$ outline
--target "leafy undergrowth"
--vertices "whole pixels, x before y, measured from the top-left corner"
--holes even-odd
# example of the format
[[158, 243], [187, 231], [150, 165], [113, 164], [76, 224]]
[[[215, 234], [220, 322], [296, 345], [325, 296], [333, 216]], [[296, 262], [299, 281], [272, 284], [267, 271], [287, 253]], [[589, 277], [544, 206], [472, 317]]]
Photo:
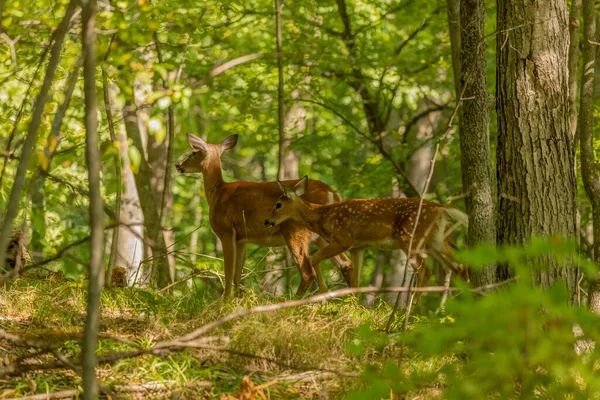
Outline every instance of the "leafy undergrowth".
[[[446, 314], [431, 312], [412, 315], [408, 332], [401, 331], [402, 315], [393, 325], [390, 334], [384, 332], [390, 309], [385, 303], [366, 309], [354, 297], [247, 316], [227, 322], [206, 333], [201, 341], [184, 342], [191, 346], [173, 351], [116, 360], [113, 354], [146, 351], [162, 341], [178, 338], [236, 311], [286, 300], [281, 298], [267, 298], [249, 291], [242, 298], [229, 301], [214, 300], [201, 292], [190, 291], [168, 294], [139, 289], [114, 289], [104, 291], [99, 356], [103, 358], [98, 371], [102, 383], [125, 398], [299, 399], [303, 398], [356, 399], [453, 399], [482, 398], [585, 399], [600, 398], [600, 346], [594, 346], [600, 339], [600, 318], [584, 307], [577, 306], [580, 291], [572, 292], [563, 281], [544, 289], [533, 283], [530, 259], [561, 259], [589, 277], [598, 277], [596, 266], [578, 257], [572, 242], [552, 240], [534, 241], [525, 249], [484, 247], [457, 254], [457, 258], [474, 269], [494, 261], [511, 266], [518, 278], [502, 283], [502, 289], [478, 295], [458, 281], [459, 291], [446, 304]], [[80, 360], [79, 336], [84, 322], [85, 290], [81, 283], [51, 277], [44, 279], [21, 279], [9, 282], [0, 293], [0, 399], [81, 387], [78, 374], [56, 362], [57, 356]], [[54, 354], [35, 354], [31, 346], [15, 345], [6, 332], [45, 346], [60, 343]], [[11, 378], [7, 373], [21, 358], [28, 358], [19, 366], [21, 374]], [[422, 297], [423, 304], [433, 304], [436, 295]], [[50, 364], [64, 369], [42, 369]]]
[[[408, 360], [405, 369], [407, 374], [417, 370], [427, 373], [438, 370], [446, 363], [456, 363], [453, 357], [432, 357], [425, 359], [404, 350], [383, 334], [391, 308], [383, 304], [371, 309], [363, 308], [353, 297], [318, 304], [254, 315], [228, 323], [209, 333], [215, 340], [199, 347], [159, 355], [147, 355], [99, 364], [99, 377], [104, 385], [112, 388], [126, 398], [220, 398], [226, 395], [238, 396], [244, 375], [249, 377], [259, 399], [262, 392], [267, 398], [342, 398], [351, 392], [366, 387], [361, 375], [368, 364], [370, 369], [383, 369], [390, 363], [400, 365], [402, 360]], [[159, 294], [151, 289], [107, 289], [102, 296], [101, 337], [98, 356], [149, 348], [158, 341], [175, 338], [237, 310], [285, 300], [265, 298], [249, 292], [243, 298], [229, 301], [215, 300], [193, 292], [169, 294]], [[31, 341], [60, 344], [58, 352], [76, 361], [80, 356], [79, 340], [85, 317], [85, 283], [51, 277], [44, 279], [21, 278], [0, 289], [0, 329]], [[19, 377], [5, 377], [0, 382], [0, 399], [80, 388], [81, 382], [77, 373], [67, 369], [30, 371]], [[0, 367], [6, 368], [20, 358], [33, 352], [30, 348], [0, 341]], [[435, 381], [413, 393], [417, 397], [425, 392], [429, 399], [439, 393], [439, 383]], [[46, 354], [30, 358], [24, 364], [57, 363], [54, 356]]]

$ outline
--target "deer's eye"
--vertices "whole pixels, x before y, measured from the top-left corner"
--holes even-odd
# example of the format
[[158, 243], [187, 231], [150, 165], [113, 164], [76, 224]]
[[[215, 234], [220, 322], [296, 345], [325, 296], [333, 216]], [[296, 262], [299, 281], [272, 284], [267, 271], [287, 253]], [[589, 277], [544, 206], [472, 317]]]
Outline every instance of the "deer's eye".
[[276, 203], [276, 209], [280, 209], [282, 207], [282, 203], [281, 202], [277, 202], [279, 203]]

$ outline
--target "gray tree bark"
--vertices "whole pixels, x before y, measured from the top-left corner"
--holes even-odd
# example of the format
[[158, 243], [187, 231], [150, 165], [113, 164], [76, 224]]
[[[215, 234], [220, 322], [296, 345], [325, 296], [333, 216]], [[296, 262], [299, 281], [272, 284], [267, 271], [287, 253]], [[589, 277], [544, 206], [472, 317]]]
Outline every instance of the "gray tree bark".
[[113, 265], [123, 267], [127, 272], [127, 282], [128, 286], [140, 285], [144, 283], [145, 275], [141, 263], [144, 257], [144, 217], [137, 188], [133, 171], [131, 169], [131, 162], [129, 156], [129, 145], [125, 132], [121, 132], [116, 136], [119, 143], [119, 155], [121, 159], [122, 182], [123, 188], [120, 216], [120, 220], [121, 226], [119, 227], [117, 251]]
[[[568, 19], [566, 2], [556, 0], [533, 3], [523, 0], [498, 0], [497, 81], [497, 114], [499, 131], [497, 153], [498, 199], [497, 241], [502, 244], [524, 245], [532, 235], [574, 237], [576, 224], [576, 183], [573, 165], [574, 155], [574, 140], [569, 134], [568, 81], [567, 59], [568, 55]], [[552, 256], [529, 261], [533, 267], [540, 262], [548, 265], [549, 269], [532, 268], [535, 284], [547, 288], [559, 280], [565, 281], [572, 294], [576, 286], [576, 270], [568, 259], [558, 260]], [[512, 273], [503, 266], [498, 271], [500, 279], [508, 278]]]
[[[119, 233], [121, 221], [120, 215], [122, 199], [122, 169], [121, 158], [118, 152], [114, 155], [115, 178], [117, 186], [115, 202], [114, 221], [117, 225], [113, 230], [108, 265], [106, 271], [105, 280], [108, 287], [112, 286], [112, 272], [117, 259], [119, 243]], [[102, 71], [102, 84], [105, 113], [111, 141], [113, 143], [118, 143], [114, 124], [109, 87], [108, 76], [105, 68], [103, 66]]]
[[[167, 224], [173, 203], [172, 178], [175, 126], [175, 103], [170, 103], [166, 117], [167, 122], [166, 127], [166, 135], [163, 146], [165, 148], [163, 182], [163, 189], [160, 197], [159, 210], [161, 227], [163, 227], [163, 233], [165, 237], [165, 242], [169, 251], [167, 258], [172, 281], [175, 277], [175, 256], [172, 252], [174, 243], [174, 233], [172, 228], [167, 228]], [[159, 62], [163, 64], [163, 57], [161, 51], [157, 34], [155, 34], [156, 48]], [[169, 89], [169, 76], [163, 82], [163, 88]], [[174, 77], [177, 73], [171, 72], [170, 77]]]
[[[583, 66], [581, 86], [581, 94], [578, 130], [580, 141], [581, 167], [582, 177], [585, 190], [592, 205], [593, 241], [593, 251], [595, 264], [600, 265], [600, 172], [596, 166], [594, 150], [594, 111], [593, 106], [596, 68], [597, 47], [595, 43], [598, 39], [596, 21], [595, 0], [583, 0], [584, 39], [583, 46]], [[600, 315], [600, 277], [596, 277], [591, 284], [589, 296], [589, 308]]]
[[[461, 104], [460, 127], [459, 132], [460, 138], [463, 190], [466, 195], [466, 209], [469, 219], [468, 244], [471, 248], [481, 244], [496, 244], [495, 207], [489, 134], [490, 105], [486, 74], [485, 33], [485, 0], [462, 0], [460, 9], [461, 41], [460, 55], [461, 75], [458, 96], [462, 95], [466, 100]], [[476, 287], [496, 282], [496, 265], [489, 265], [479, 270], [472, 271], [471, 276], [472, 282]]]
[[152, 171], [148, 161], [143, 153], [144, 146], [138, 122], [137, 112], [134, 100], [127, 96], [123, 113], [127, 134], [132, 140], [134, 145], [141, 153], [139, 171], [134, 176], [142, 210], [144, 215], [144, 223], [146, 230], [149, 244], [152, 249], [152, 271], [156, 279], [158, 287], [163, 287], [171, 283], [173, 278], [171, 276], [166, 254], [167, 248], [160, 220], [158, 201], [156, 194], [156, 190], [147, 183], [154, 180], [157, 185], [162, 183], [161, 179], [156, 179], [156, 175]]
[[86, 164], [88, 172], [89, 192], [89, 208], [91, 233], [89, 246], [90, 250], [89, 281], [88, 285], [87, 314], [84, 330], [82, 354], [83, 399], [90, 400], [98, 398], [98, 385], [95, 374], [96, 362], [97, 339], [100, 316], [100, 298], [104, 280], [103, 267], [104, 243], [104, 231], [103, 224], [104, 204], [101, 196], [100, 179], [100, 169], [101, 169], [97, 115], [96, 82], [95, 70], [96, 64], [96, 44], [95, 21], [97, 10], [96, 0], [83, 0], [82, 5], [82, 47], [84, 55], [83, 75], [84, 81], [85, 113], [86, 145]]
[[10, 238], [13, 222], [18, 212], [18, 207], [25, 184], [26, 173], [32, 152], [38, 137], [38, 129], [41, 123], [41, 119], [44, 112], [44, 108], [49, 96], [49, 92], [59, 61], [62, 44], [69, 29], [71, 19], [74, 13], [79, 0], [71, 0], [65, 11], [65, 14], [56, 32], [55, 38], [51, 50], [50, 58], [46, 70], [46, 74], [42, 86], [34, 104], [31, 120], [28, 129], [11, 191], [5, 215], [2, 221], [2, 227], [0, 233], [0, 266], [4, 265], [6, 257], [7, 246]]

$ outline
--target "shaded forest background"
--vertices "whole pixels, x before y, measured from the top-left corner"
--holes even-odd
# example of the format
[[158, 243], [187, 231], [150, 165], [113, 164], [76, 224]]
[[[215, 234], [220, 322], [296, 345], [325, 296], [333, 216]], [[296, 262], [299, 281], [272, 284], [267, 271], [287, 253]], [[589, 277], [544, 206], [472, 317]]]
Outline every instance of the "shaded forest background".
[[[98, 62], [104, 81], [98, 81], [99, 127], [103, 165], [102, 174], [106, 221], [114, 221], [119, 179], [122, 183], [120, 222], [134, 226], [120, 229], [119, 242], [133, 241], [144, 216], [138, 197], [154, 196], [162, 218], [170, 252], [177, 257], [179, 270], [189, 272], [190, 262], [212, 263], [198, 254], [221, 257], [207, 219], [208, 211], [200, 176], [178, 176], [172, 165], [190, 151], [184, 133], [192, 132], [214, 144], [232, 134], [240, 134], [238, 147], [224, 155], [225, 180], [263, 181], [278, 178], [279, 148], [277, 88], [278, 82], [273, 3], [215, 3], [196, 8], [177, 3], [121, 3], [98, 5]], [[336, 4], [286, 4], [282, 11], [284, 102], [283, 178], [307, 174], [328, 183], [344, 197], [389, 197], [394, 192], [415, 196], [424, 186], [435, 141], [445, 130], [455, 101], [446, 9], [442, 3], [423, 6], [412, 4], [353, 4], [351, 33], [347, 33]], [[35, 260], [42, 260], [88, 234], [84, 154], [83, 99], [78, 24], [76, 18], [66, 40], [50, 97], [40, 126], [39, 149], [33, 153], [35, 184], [27, 186], [18, 221], [26, 221], [30, 252]], [[47, 52], [38, 45], [44, 37], [47, 43], [62, 17], [60, 6], [53, 15], [34, 3], [5, 5], [6, 35], [19, 38], [13, 53], [5, 51], [5, 115], [13, 116], [4, 120], [6, 164], [1, 193], [6, 202], [30, 108], [43, 71], [35, 72]], [[460, 205], [462, 190], [457, 135], [449, 135], [443, 147], [430, 188], [433, 199]], [[142, 244], [119, 247], [113, 265], [126, 266], [131, 284], [140, 261], [146, 259]], [[61, 267], [71, 276], [85, 272], [88, 250], [84, 244], [70, 250]], [[394, 268], [389, 268], [389, 255], [377, 262], [377, 253], [369, 257], [364, 279], [394, 279]], [[273, 259], [265, 262], [268, 249], [253, 247], [249, 270], [270, 269]], [[114, 156], [119, 155], [120, 174], [114, 166]], [[15, 133], [9, 135], [22, 108]], [[126, 118], [135, 119], [127, 132]], [[493, 89], [494, 79], [492, 70], [488, 79]]]
[[[165, 379], [184, 388], [199, 373], [203, 379], [191, 392], [218, 387], [206, 396], [246, 390], [257, 396], [264, 389], [244, 389], [245, 376], [258, 372], [260, 382], [279, 379], [283, 368], [333, 373], [333, 383], [306, 393], [295, 387], [294, 396], [385, 397], [387, 393], [450, 397], [470, 394], [595, 393], [595, 369], [571, 349], [598, 337], [594, 317], [581, 304], [600, 311], [600, 287], [595, 268], [600, 255], [600, 176], [596, 167], [597, 63], [596, 3], [592, 0], [552, 1], [520, 12], [520, 3], [479, 1], [232, 1], [191, 4], [185, 1], [0, 1], [0, 209], [2, 213], [0, 261], [9, 242], [18, 242], [28, 261], [16, 259], [3, 277], [5, 313], [27, 310], [29, 277], [6, 283], [20, 272], [42, 271], [39, 293], [52, 293], [57, 278], [75, 300], [65, 307], [87, 313], [67, 323], [75, 330], [86, 319], [83, 348], [73, 345], [75, 338], [55, 338], [69, 358], [51, 352], [61, 365], [83, 375], [84, 394], [90, 398], [112, 389], [96, 383], [97, 328], [100, 324], [99, 364], [139, 371], [145, 364], [119, 364], [121, 360], [148, 354], [172, 357], [165, 369], [194, 365], [176, 377], [168, 373], [140, 374], [139, 381]], [[474, 293], [459, 281], [452, 290], [463, 295], [443, 309], [436, 294], [424, 295], [412, 326], [407, 309], [396, 320], [390, 306], [408, 304], [406, 292], [385, 293], [313, 308], [322, 322], [297, 335], [284, 318], [266, 321], [283, 332], [278, 339], [271, 330], [260, 331], [263, 342], [244, 341], [259, 318], [224, 328], [209, 321], [262, 313], [264, 300], [291, 296], [300, 281], [296, 266], [286, 250], [249, 245], [244, 272], [245, 295], [234, 303], [213, 303], [223, 288], [223, 250], [209, 223], [209, 210], [201, 174], [178, 174], [174, 165], [190, 152], [188, 131], [214, 144], [238, 134], [237, 146], [222, 155], [225, 181], [269, 181], [310, 176], [328, 184], [344, 198], [423, 197], [466, 210], [471, 226], [456, 233], [459, 260], [470, 267]], [[369, 249], [359, 283], [375, 289], [411, 287], [413, 271], [403, 252]], [[113, 306], [157, 321], [143, 333], [126, 331], [106, 311]], [[206, 375], [202, 359], [214, 360], [220, 350], [232, 356], [231, 379]], [[310, 333], [329, 343], [332, 326], [343, 331], [328, 360], [320, 360]], [[28, 356], [10, 354], [0, 376], [20, 376]], [[516, 349], [516, 355], [488, 365], [488, 345]], [[537, 347], [527, 335], [509, 342], [506, 328], [536, 326]], [[142, 344], [107, 345], [103, 336], [146, 338]], [[331, 289], [344, 286], [342, 278], [328, 262], [325, 276]], [[44, 348], [40, 343], [2, 333], [2, 339], [25, 347]], [[509, 282], [512, 287], [473, 303], [473, 296]], [[218, 350], [198, 338], [219, 327]], [[52, 304], [40, 300], [40, 315], [62, 315]], [[40, 391], [9, 382], [4, 388], [18, 394]], [[307, 351], [282, 351], [277, 341], [298, 343]], [[259, 365], [241, 362], [236, 357], [271, 357]], [[51, 382], [51, 388], [74, 387], [73, 378]], [[404, 368], [399, 360], [411, 356], [425, 361]], [[288, 318], [302, 320], [311, 311], [289, 311]], [[430, 284], [450, 284], [438, 270]], [[504, 319], [490, 319], [499, 309], [507, 310]], [[113, 389], [124, 380], [103, 378]], [[479, 381], [476, 371], [489, 375], [491, 383]], [[252, 311], [236, 315], [236, 304]], [[192, 357], [184, 347], [203, 349]], [[3, 328], [24, 335], [18, 325]], [[413, 331], [400, 338], [392, 332]], [[437, 367], [447, 378], [434, 377]], [[279, 369], [262, 368], [280, 362]]]

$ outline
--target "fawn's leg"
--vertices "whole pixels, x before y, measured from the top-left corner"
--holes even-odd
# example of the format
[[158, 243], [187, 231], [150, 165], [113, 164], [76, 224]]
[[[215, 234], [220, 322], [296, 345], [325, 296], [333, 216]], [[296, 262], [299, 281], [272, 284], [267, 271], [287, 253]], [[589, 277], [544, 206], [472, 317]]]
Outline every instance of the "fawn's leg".
[[[348, 257], [343, 253], [333, 257], [332, 262], [337, 266], [341, 273], [347, 285], [350, 287], [352, 286], [351, 277], [351, 272], [353, 267], [352, 263]], [[320, 236], [317, 236], [313, 242], [317, 247], [322, 248], [326, 247], [328, 244], [328, 242]]]
[[[416, 284], [415, 287], [422, 287], [426, 285], [430, 278], [432, 273], [431, 269], [426, 265], [425, 261], [422, 257], [417, 255], [415, 258], [416, 263], [414, 271], [414, 280], [416, 280]], [[418, 302], [422, 292], [412, 292], [413, 302]], [[407, 300], [410, 301], [410, 299]]]
[[236, 243], [235, 247], [236, 249], [235, 267], [234, 286], [236, 296], [240, 296], [240, 290], [243, 268], [245, 260], [246, 248], [246, 243]]
[[313, 255], [311, 259], [311, 263], [316, 273], [321, 293], [326, 293], [328, 289], [325, 283], [320, 267], [320, 263], [321, 261], [335, 256], [349, 249], [351, 246], [338, 243], [339, 242], [330, 242], [328, 246], [320, 249]]
[[309, 245], [312, 234], [311, 232], [303, 228], [296, 227], [282, 226], [281, 232], [286, 242], [287, 246], [296, 262], [301, 276], [301, 282], [295, 295], [299, 296], [303, 296], [314, 280], [316, 275], [310, 262], [309, 255]]
[[361, 270], [364, 258], [364, 254], [365, 248], [361, 248], [359, 249], [353, 249], [349, 252], [351, 253], [353, 267], [351, 277], [351, 282], [350, 286], [357, 288], [360, 284], [360, 280]]
[[236, 246], [235, 235], [224, 235], [220, 237], [220, 239], [222, 244], [224, 256], [224, 262], [225, 284], [224, 292], [223, 296], [227, 298], [232, 295], [232, 290], [235, 265], [236, 265]]

